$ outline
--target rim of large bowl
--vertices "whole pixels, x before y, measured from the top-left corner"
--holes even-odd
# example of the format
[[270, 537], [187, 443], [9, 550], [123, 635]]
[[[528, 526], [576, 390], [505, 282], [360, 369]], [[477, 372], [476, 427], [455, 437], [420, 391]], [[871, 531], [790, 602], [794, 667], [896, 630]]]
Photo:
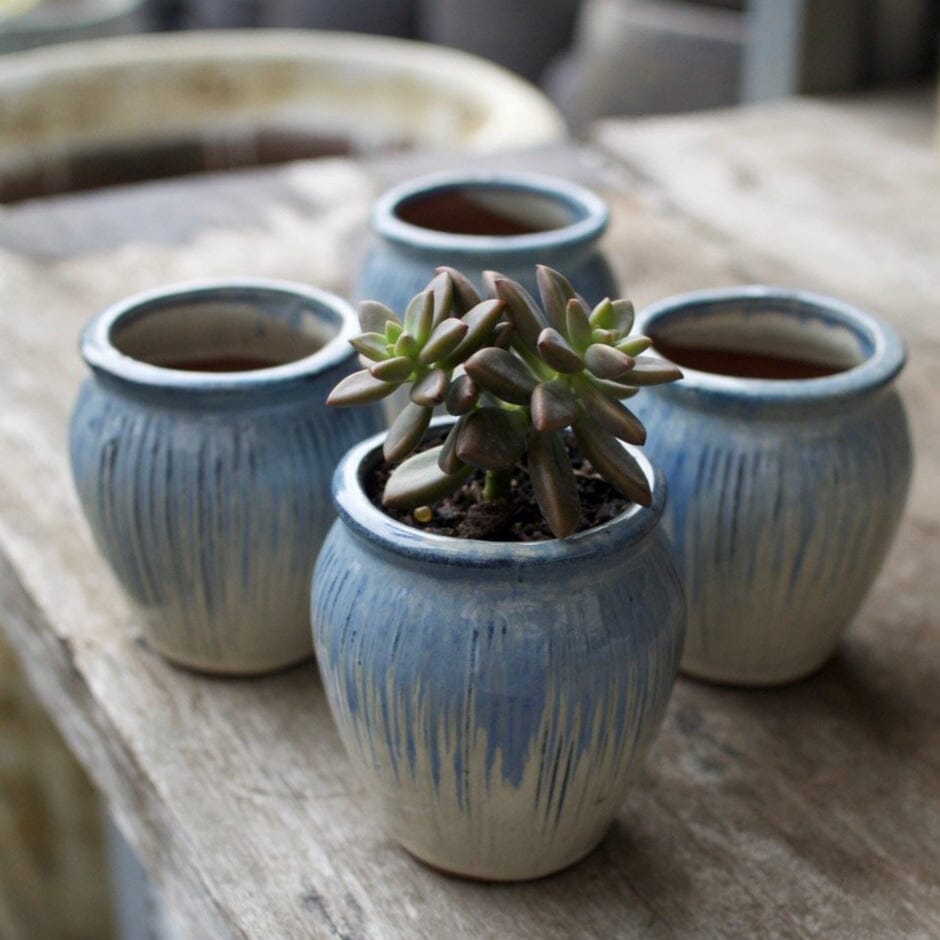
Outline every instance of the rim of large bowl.
[[743, 287], [701, 290], [668, 297], [650, 305], [639, 312], [637, 319], [638, 330], [646, 335], [655, 332], [656, 327], [687, 318], [707, 315], [708, 308], [733, 304], [773, 303], [775, 312], [804, 318], [808, 317], [848, 329], [872, 350], [859, 364], [828, 376], [799, 380], [746, 378], [701, 371], [681, 365], [683, 380], [657, 389], [661, 393], [681, 395], [691, 393], [707, 396], [711, 400], [758, 403], [784, 406], [818, 402], [838, 402], [868, 394], [890, 383], [902, 369], [906, 360], [906, 346], [894, 328], [868, 312], [847, 302], [813, 292], [757, 285]]
[[[90, 367], [135, 385], [179, 390], [213, 392], [252, 389], [300, 381], [338, 365], [353, 354], [348, 342], [358, 331], [357, 318], [350, 304], [342, 298], [325, 290], [290, 281], [264, 278], [188, 280], [137, 293], [110, 305], [93, 319], [81, 333], [80, 352]], [[338, 328], [330, 340], [311, 354], [283, 364], [267, 368], [219, 373], [174, 369], [151, 364], [125, 354], [114, 345], [112, 337], [119, 326], [160, 310], [214, 295], [221, 300], [244, 300], [253, 296], [277, 294], [315, 307], [314, 312], [328, 311], [338, 321]]]
[[[609, 211], [603, 199], [585, 187], [557, 177], [518, 171], [450, 171], [423, 176], [397, 185], [380, 196], [372, 209], [372, 225], [378, 235], [389, 242], [408, 248], [450, 254], [476, 254], [497, 249], [501, 251], [536, 252], [591, 243], [602, 235], [609, 221]], [[444, 191], [456, 190], [489, 189], [531, 194], [563, 206], [574, 213], [574, 221], [558, 228], [517, 235], [465, 235], [429, 229], [406, 222], [397, 215], [398, 206], [411, 199]]]
[[[565, 539], [554, 539], [535, 542], [496, 542], [458, 538], [427, 533], [396, 521], [374, 505], [363, 490], [362, 473], [381, 458], [380, 448], [387, 434], [383, 431], [357, 444], [346, 453], [336, 468], [333, 479], [333, 497], [341, 520], [363, 539], [396, 555], [434, 564], [471, 566], [475, 568], [566, 563], [595, 557], [601, 548], [607, 551], [640, 542], [655, 528], [662, 514], [666, 498], [665, 478], [637, 448], [628, 447], [641, 466], [652, 490], [652, 502], [649, 508], [634, 504], [625, 512], [611, 521]], [[431, 421], [430, 430], [446, 426], [454, 420], [446, 416]]]

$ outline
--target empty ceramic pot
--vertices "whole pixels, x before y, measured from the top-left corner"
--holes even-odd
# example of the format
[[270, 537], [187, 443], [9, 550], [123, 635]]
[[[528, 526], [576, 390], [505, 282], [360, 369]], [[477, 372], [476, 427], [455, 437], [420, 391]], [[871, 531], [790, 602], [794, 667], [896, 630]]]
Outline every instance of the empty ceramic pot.
[[354, 298], [380, 300], [400, 313], [433, 276], [437, 265], [455, 266], [480, 287], [482, 272], [489, 269], [501, 272], [536, 293], [535, 266], [542, 263], [562, 272], [592, 305], [606, 297], [618, 296], [616, 282], [598, 243], [607, 226], [609, 213], [604, 201], [588, 189], [559, 178], [516, 172], [450, 172], [419, 178], [390, 189], [376, 202], [371, 216], [375, 243], [365, 261], [354, 289]]
[[175, 663], [214, 673], [260, 673], [289, 665], [312, 655], [307, 613], [309, 577], [320, 546], [334, 517], [329, 485], [337, 460], [352, 444], [381, 427], [380, 412], [369, 409], [335, 411], [324, 404], [328, 391], [357, 365], [347, 341], [358, 329], [348, 303], [323, 291], [283, 282], [248, 280], [181, 285], [134, 296], [105, 310], [82, 333], [81, 352], [93, 375], [82, 385], [71, 419], [70, 446], [73, 475], [80, 501], [100, 549], [140, 612], [144, 640]]
[[903, 344], [892, 328], [856, 307], [814, 294], [762, 288], [694, 292], [649, 306], [638, 318], [640, 330], [653, 338], [657, 349], [684, 369], [684, 381], [648, 389], [630, 404], [655, 432], [645, 450], [666, 475], [670, 496], [662, 522], [675, 550], [689, 604], [689, 626], [682, 666], [691, 675], [723, 682], [762, 685], [788, 682], [815, 671], [831, 656], [880, 569], [899, 523], [911, 477], [912, 447], [904, 408], [892, 384], [906, 360]]

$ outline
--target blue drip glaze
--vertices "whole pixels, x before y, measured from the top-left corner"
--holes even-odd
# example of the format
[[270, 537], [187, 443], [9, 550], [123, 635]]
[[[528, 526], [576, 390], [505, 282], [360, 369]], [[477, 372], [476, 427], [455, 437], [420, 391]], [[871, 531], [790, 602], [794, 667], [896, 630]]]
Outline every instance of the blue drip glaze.
[[824, 378], [792, 381], [742, 379], [687, 370], [683, 382], [647, 390], [635, 400], [635, 412], [652, 430], [645, 450], [665, 472], [671, 496], [663, 520], [689, 600], [690, 622], [684, 665], [697, 675], [745, 683], [774, 683], [804, 675], [823, 663], [858, 608], [879, 569], [897, 527], [911, 476], [912, 448], [904, 409], [891, 384], [904, 364], [904, 346], [892, 329], [872, 316], [840, 302], [810, 294], [761, 288], [702, 292], [662, 301], [638, 315], [639, 330], [650, 333], [688, 321], [701, 329], [710, 316], [744, 315], [753, 324], [763, 315], [790, 316], [803, 327], [832, 329], [855, 344], [860, 360], [857, 366]]
[[[192, 285], [140, 295], [105, 311], [85, 330], [82, 349], [94, 375], [82, 385], [73, 410], [69, 442], [75, 488], [99, 547], [126, 591], [142, 609], [146, 637], [157, 649], [182, 663], [213, 671], [255, 672], [282, 667], [312, 653], [306, 617], [309, 576], [319, 547], [335, 515], [328, 489], [333, 470], [344, 449], [382, 425], [379, 410], [328, 411], [323, 403], [330, 387], [356, 367], [345, 338], [355, 330], [354, 314], [340, 298], [294, 284], [246, 282]], [[336, 338], [311, 356], [273, 369], [219, 374], [194, 373], [151, 366], [120, 353], [110, 339], [117, 325], [144, 315], [155, 316], [178, 303], [194, 302], [251, 304], [255, 299], [271, 315], [295, 316], [298, 305], [336, 327]], [[270, 647], [268, 637], [280, 637], [278, 648]]]
[[[530, 782], [533, 795], [530, 825], [546, 839], [565, 829], [571, 814], [601, 812], [610, 820], [621, 802], [611, 787], [624, 785], [630, 765], [641, 755], [662, 718], [681, 651], [685, 604], [662, 537], [649, 525], [647, 510], [637, 511], [609, 531], [597, 530], [571, 542], [512, 546], [461, 541], [455, 556], [431, 548], [444, 541], [391, 522], [366, 502], [358, 489], [358, 473], [348, 469], [367, 449], [368, 441], [351, 453], [336, 474], [341, 517], [332, 528], [314, 574], [312, 619], [324, 684], [342, 739], [367, 779], [396, 791], [385, 810], [406, 820], [405, 829], [433, 824], [427, 821], [451, 807], [466, 821], [466, 841], [487, 852], [512, 834], [490, 830], [491, 801]], [[334, 588], [338, 569], [354, 572], [339, 590]], [[357, 625], [356, 643], [346, 625], [351, 617]], [[542, 554], [542, 563], [531, 565], [521, 559]], [[426, 788], [432, 802], [413, 802]], [[618, 534], [625, 527], [635, 533], [632, 538]], [[660, 490], [654, 515], [662, 509]]]

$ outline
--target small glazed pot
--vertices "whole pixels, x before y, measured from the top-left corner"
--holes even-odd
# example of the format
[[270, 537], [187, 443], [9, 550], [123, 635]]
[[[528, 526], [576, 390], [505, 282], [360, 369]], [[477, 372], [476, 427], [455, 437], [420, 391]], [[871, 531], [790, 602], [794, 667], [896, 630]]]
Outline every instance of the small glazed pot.
[[[669, 354], [685, 371], [682, 382], [648, 389], [630, 403], [642, 420], [657, 429], [645, 448], [669, 480], [670, 500], [662, 524], [673, 545], [689, 603], [689, 630], [681, 668], [690, 675], [727, 683], [768, 686], [798, 679], [818, 669], [832, 654], [879, 571], [899, 523], [911, 477], [912, 446], [904, 408], [892, 384], [905, 363], [904, 345], [894, 330], [871, 315], [842, 302], [807, 293], [756, 287], [693, 293], [664, 300], [641, 312], [638, 328]], [[732, 370], [778, 375], [776, 379], [720, 374], [733, 359]], [[761, 361], [768, 356], [800, 361], [797, 372], [816, 377], [792, 378], [793, 364]]]
[[487, 880], [528, 880], [564, 868], [590, 852], [602, 838], [622, 805], [630, 781], [662, 720], [679, 663], [686, 614], [681, 588], [666, 544], [657, 527], [665, 497], [662, 477], [638, 454], [653, 491], [652, 508], [634, 507], [615, 520], [568, 539], [522, 544], [457, 539], [420, 532], [386, 516], [366, 497], [362, 485], [381, 458], [381, 434], [353, 448], [337, 468], [333, 490], [340, 514], [325, 543], [313, 579], [312, 621], [320, 671], [341, 738], [362, 779], [380, 800], [391, 835], [418, 859], [447, 872]]
[[609, 213], [605, 203], [588, 189], [558, 178], [515, 172], [453, 172], [418, 178], [389, 190], [374, 204], [372, 215], [374, 246], [366, 258], [354, 289], [355, 300], [378, 299], [400, 314], [412, 297], [425, 287], [439, 265], [456, 267], [480, 287], [482, 271], [495, 269], [536, 293], [535, 265], [548, 265], [567, 276], [576, 290], [594, 305], [605, 297], [618, 297], [616, 280], [597, 245], [607, 226]]
[[226, 674], [262, 673], [296, 663], [312, 654], [307, 613], [309, 577], [319, 548], [335, 515], [329, 489], [333, 470], [344, 450], [382, 425], [380, 412], [373, 409], [331, 410], [323, 403], [332, 385], [357, 367], [347, 341], [358, 329], [348, 303], [324, 291], [277, 281], [247, 280], [179, 285], [134, 296], [103, 311], [82, 333], [81, 352], [93, 375], [81, 387], [70, 421], [70, 454], [75, 487], [98, 545], [123, 587], [141, 610], [144, 640], [171, 661], [201, 671]]

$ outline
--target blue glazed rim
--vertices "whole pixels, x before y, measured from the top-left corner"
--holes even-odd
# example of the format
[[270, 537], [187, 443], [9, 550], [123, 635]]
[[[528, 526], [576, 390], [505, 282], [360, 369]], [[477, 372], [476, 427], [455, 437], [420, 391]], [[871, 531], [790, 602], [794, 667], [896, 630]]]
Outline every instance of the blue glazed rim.
[[[384, 240], [407, 249], [453, 256], [477, 256], [483, 253], [537, 253], [579, 247], [593, 243], [605, 232], [609, 219], [609, 211], [604, 201], [589, 189], [560, 178], [523, 172], [491, 171], [456, 171], [423, 176], [394, 187], [379, 197], [372, 209], [372, 228]], [[500, 190], [531, 195], [568, 210], [574, 219], [571, 223], [551, 229], [527, 234], [498, 236], [449, 233], [414, 225], [398, 217], [397, 210], [403, 203], [416, 198], [456, 189], [463, 190]]]
[[[563, 540], [555, 539], [529, 543], [484, 541], [436, 535], [413, 528], [391, 518], [374, 505], [363, 490], [362, 478], [381, 458], [381, 447], [386, 435], [383, 431], [357, 444], [344, 455], [334, 472], [332, 490], [340, 520], [362, 539], [395, 555], [437, 565], [483, 568], [562, 564], [591, 559], [639, 543], [656, 527], [664, 510], [666, 495], [665, 478], [637, 448], [627, 447], [639, 463], [651, 487], [652, 501], [650, 508], [635, 505], [611, 521]], [[454, 419], [445, 416], [431, 421], [431, 431], [451, 424]]]
[[[258, 389], [301, 382], [341, 364], [354, 354], [347, 341], [359, 332], [356, 314], [348, 302], [331, 292], [290, 281], [260, 278], [241, 278], [186, 281], [134, 294], [111, 305], [90, 321], [81, 334], [79, 348], [84, 361], [93, 369], [134, 385], [150, 388], [207, 393]], [[121, 352], [111, 340], [116, 329], [141, 317], [153, 315], [181, 304], [196, 303], [202, 300], [229, 302], [274, 302], [285, 311], [291, 303], [323, 316], [337, 329], [330, 340], [310, 355], [274, 367], [225, 373], [175, 369], [147, 363]]]
[[814, 320], [829, 326], [843, 328], [853, 333], [865, 358], [857, 365], [825, 377], [794, 380], [744, 378], [700, 371], [682, 365], [683, 380], [655, 389], [661, 395], [698, 395], [713, 402], [746, 403], [787, 407], [811, 404], [841, 403], [867, 395], [891, 383], [905, 366], [906, 347], [899, 334], [888, 324], [864, 310], [846, 302], [812, 292], [756, 285], [743, 287], [702, 290], [669, 297], [644, 308], [637, 316], [638, 331], [648, 335], [669, 324], [706, 316], [714, 309], [742, 308], [756, 316], [768, 313], [791, 316], [799, 320]]

